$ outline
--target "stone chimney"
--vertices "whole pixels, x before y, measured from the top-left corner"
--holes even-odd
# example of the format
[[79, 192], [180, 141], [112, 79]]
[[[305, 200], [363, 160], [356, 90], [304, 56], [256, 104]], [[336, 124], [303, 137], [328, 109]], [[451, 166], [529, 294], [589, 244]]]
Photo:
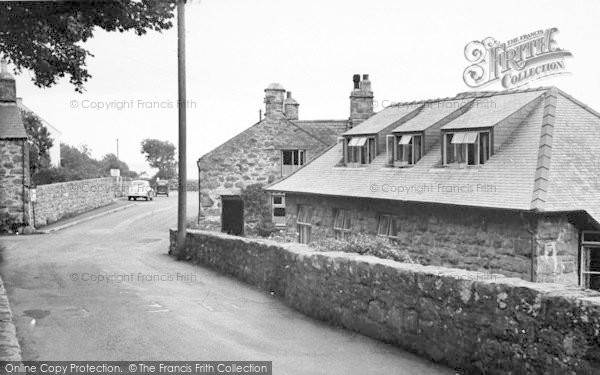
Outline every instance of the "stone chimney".
[[299, 118], [299, 104], [296, 100], [292, 98], [292, 93], [288, 91], [287, 96], [284, 102], [284, 109], [286, 117], [290, 120], [298, 120]]
[[281, 84], [277, 83], [271, 83], [265, 90], [265, 117], [275, 117], [283, 115], [284, 109], [284, 98], [285, 90]]
[[350, 96], [350, 114], [349, 123], [351, 128], [359, 124], [373, 115], [373, 100], [374, 96], [371, 90], [371, 83], [368, 74], [364, 74], [361, 81], [360, 79], [360, 75], [356, 74], [353, 78], [354, 87]]
[[6, 60], [2, 58], [0, 61], [0, 102], [16, 102], [16, 86], [15, 79], [12, 74], [8, 72], [8, 69]]

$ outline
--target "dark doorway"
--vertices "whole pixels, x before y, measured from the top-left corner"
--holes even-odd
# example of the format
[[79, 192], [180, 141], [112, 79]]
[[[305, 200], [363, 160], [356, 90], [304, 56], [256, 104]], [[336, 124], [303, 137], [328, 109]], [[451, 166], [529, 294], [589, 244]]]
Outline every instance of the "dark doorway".
[[234, 235], [242, 235], [244, 232], [244, 204], [240, 195], [225, 195], [221, 196], [222, 202], [222, 212], [221, 216], [222, 232]]

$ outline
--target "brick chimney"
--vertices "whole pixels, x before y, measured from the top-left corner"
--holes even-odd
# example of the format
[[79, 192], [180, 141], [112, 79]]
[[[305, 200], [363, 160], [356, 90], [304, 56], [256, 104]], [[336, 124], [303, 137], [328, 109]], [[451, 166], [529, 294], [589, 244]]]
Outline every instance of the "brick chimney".
[[281, 84], [277, 83], [271, 83], [265, 90], [265, 100], [264, 98], [265, 106], [265, 117], [277, 117], [282, 115], [284, 111], [284, 98], [285, 90]]
[[296, 100], [292, 98], [292, 93], [288, 91], [286, 94], [287, 94], [286, 98], [284, 102], [284, 109], [286, 117], [290, 120], [298, 120], [299, 118], [299, 104]]
[[354, 87], [350, 96], [350, 116], [349, 121], [351, 129], [373, 115], [373, 100], [374, 96], [371, 90], [371, 83], [368, 74], [364, 74], [361, 81], [360, 75], [356, 74], [353, 77]]
[[6, 60], [2, 58], [0, 61], [0, 102], [16, 102], [16, 85], [14, 76], [8, 72], [7, 64]]

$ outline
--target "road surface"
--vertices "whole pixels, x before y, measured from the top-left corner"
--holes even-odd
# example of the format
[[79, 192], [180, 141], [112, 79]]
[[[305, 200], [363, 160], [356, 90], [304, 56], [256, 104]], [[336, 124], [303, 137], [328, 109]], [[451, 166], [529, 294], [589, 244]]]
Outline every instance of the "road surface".
[[[154, 202], [140, 202], [134, 207], [98, 218], [52, 234], [0, 238], [5, 248], [0, 273], [6, 283], [24, 360], [273, 360], [273, 374], [450, 374], [454, 372], [396, 348], [339, 328], [334, 328], [305, 316], [283, 304], [280, 300], [252, 287], [198, 266], [176, 261], [167, 255], [168, 243], [168, 229], [176, 226], [176, 195], [156, 198]], [[193, 216], [197, 209], [197, 195], [189, 193], [188, 198], [188, 213]]]

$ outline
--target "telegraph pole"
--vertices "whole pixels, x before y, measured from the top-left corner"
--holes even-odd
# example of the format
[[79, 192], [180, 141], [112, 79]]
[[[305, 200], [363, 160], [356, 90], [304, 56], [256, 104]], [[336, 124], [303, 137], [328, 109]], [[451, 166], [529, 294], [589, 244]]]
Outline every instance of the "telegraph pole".
[[178, 107], [179, 129], [179, 134], [178, 187], [178, 206], [177, 245], [174, 256], [177, 258], [182, 258], [185, 245], [186, 231], [186, 186], [187, 182], [186, 173], [186, 82], [185, 59], [185, 6], [186, 0], [177, 0], [178, 45]]

